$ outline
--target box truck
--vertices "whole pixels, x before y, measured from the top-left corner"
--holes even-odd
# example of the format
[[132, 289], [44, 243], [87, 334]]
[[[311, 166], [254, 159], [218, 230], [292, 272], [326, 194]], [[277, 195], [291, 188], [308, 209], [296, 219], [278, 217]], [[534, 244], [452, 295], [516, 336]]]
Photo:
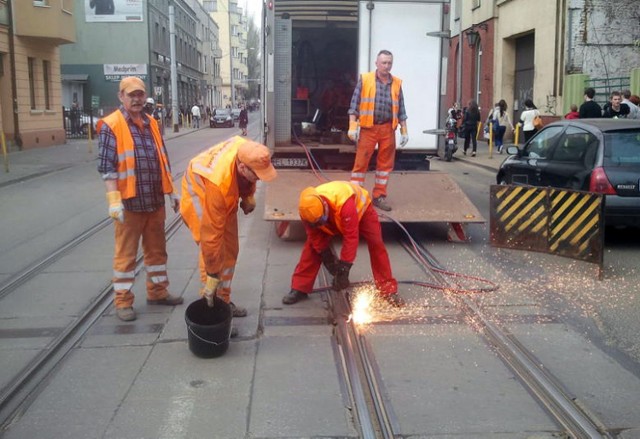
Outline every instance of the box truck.
[[[423, 132], [438, 128], [442, 87], [442, 40], [436, 36], [442, 34], [448, 1], [382, 0], [266, 0], [263, 6], [262, 48], [263, 86], [261, 96], [263, 111], [263, 141], [273, 152], [272, 161], [279, 170], [279, 178], [268, 185], [265, 219], [278, 221], [279, 236], [285, 238], [292, 233], [292, 223], [299, 220], [297, 212], [298, 195], [304, 187], [319, 184], [329, 179], [349, 180], [357, 145], [347, 138], [350, 102], [360, 74], [375, 70], [375, 60], [381, 49], [393, 53], [392, 74], [401, 79], [407, 119], [409, 142], [404, 148], [397, 147], [394, 171], [389, 179], [388, 198], [393, 208], [389, 215], [400, 222], [444, 222], [450, 224], [450, 239], [465, 240], [463, 223], [484, 222], [480, 214], [447, 173], [430, 171], [429, 157], [437, 153], [439, 137]], [[373, 173], [368, 173], [365, 187], [370, 190], [373, 185]], [[376, 156], [370, 161], [370, 168], [375, 170]], [[397, 145], [401, 137], [397, 129]]]

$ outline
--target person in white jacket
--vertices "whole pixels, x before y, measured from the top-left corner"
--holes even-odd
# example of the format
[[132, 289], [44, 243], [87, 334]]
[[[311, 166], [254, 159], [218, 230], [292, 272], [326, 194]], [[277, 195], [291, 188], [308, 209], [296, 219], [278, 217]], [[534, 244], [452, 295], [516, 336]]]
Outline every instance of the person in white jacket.
[[191, 112], [193, 120], [193, 128], [199, 129], [200, 120], [201, 116], [201, 112], [200, 107], [196, 104], [191, 108]]
[[525, 109], [521, 114], [519, 123], [522, 127], [524, 138], [525, 144], [537, 131], [537, 129], [534, 125], [534, 121], [535, 117], [541, 115], [531, 99], [526, 99], [524, 103]]

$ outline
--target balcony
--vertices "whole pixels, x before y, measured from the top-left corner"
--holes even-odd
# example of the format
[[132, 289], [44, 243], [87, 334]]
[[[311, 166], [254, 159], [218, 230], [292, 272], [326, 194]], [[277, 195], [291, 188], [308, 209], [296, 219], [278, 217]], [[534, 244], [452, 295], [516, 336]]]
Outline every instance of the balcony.
[[43, 38], [51, 41], [58, 45], [72, 43], [76, 42], [76, 30], [74, 16], [69, 12], [63, 10], [61, 6], [61, 2], [51, 2], [47, 6], [43, 1], [43, 5], [34, 5], [34, 2], [30, 0], [23, 0], [13, 3], [14, 9], [14, 25], [15, 35], [21, 37], [26, 37]]

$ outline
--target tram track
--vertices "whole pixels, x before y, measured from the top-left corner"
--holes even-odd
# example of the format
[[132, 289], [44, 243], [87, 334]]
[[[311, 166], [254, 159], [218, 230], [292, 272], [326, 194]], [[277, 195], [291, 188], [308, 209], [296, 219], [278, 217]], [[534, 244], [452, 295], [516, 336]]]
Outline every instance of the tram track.
[[[543, 368], [533, 353], [529, 350], [505, 329], [490, 320], [473, 301], [470, 297], [462, 294], [451, 293], [446, 295], [447, 299], [473, 321], [475, 329], [509, 369], [519, 378], [521, 382], [553, 418], [561, 428], [564, 428], [569, 437], [579, 439], [593, 439], [612, 438], [602, 422], [586, 412], [562, 387], [559, 380], [552, 376], [548, 370]], [[439, 264], [434, 256], [421, 246], [418, 246], [417, 252], [407, 243], [403, 241], [402, 246], [422, 268], [424, 272], [444, 287], [448, 287], [452, 285], [441, 272], [443, 269]]]
[[[551, 374], [519, 340], [505, 328], [491, 321], [474, 302], [470, 296], [452, 292], [460, 290], [460, 285], [452, 285], [445, 275], [446, 271], [432, 254], [419, 245], [412, 247], [404, 240], [401, 245], [420, 267], [426, 275], [445, 290], [450, 289], [445, 295], [448, 301], [463, 313], [473, 324], [474, 331], [480, 335], [487, 345], [519, 380], [522, 385], [568, 437], [578, 439], [609, 439], [613, 438], [602, 421], [598, 419], [566, 391], [559, 380]], [[392, 406], [384, 392], [381, 372], [375, 361], [375, 355], [365, 336], [359, 330], [357, 325], [350, 317], [352, 309], [346, 294], [330, 290], [328, 297], [330, 308], [334, 316], [335, 326], [334, 334], [338, 348], [340, 363], [351, 401], [350, 409], [361, 438], [370, 439], [384, 439], [397, 437], [401, 432]]]
[[[111, 280], [108, 280], [97, 296], [82, 313], [69, 324], [54, 338], [24, 367], [16, 375], [0, 392], [0, 432], [8, 427], [14, 418], [24, 411], [37, 396], [40, 389], [57, 367], [111, 306], [113, 290]], [[55, 251], [49, 256], [21, 272], [22, 276], [16, 276], [14, 280], [2, 288], [3, 297], [19, 285], [25, 282], [78, 244], [99, 231], [105, 226], [100, 227], [102, 223], [98, 223]], [[181, 215], [175, 215], [164, 228], [167, 241], [175, 234], [182, 224]], [[136, 259], [135, 276], [143, 269], [143, 255], [139, 254]], [[108, 219], [107, 224], [112, 220]]]

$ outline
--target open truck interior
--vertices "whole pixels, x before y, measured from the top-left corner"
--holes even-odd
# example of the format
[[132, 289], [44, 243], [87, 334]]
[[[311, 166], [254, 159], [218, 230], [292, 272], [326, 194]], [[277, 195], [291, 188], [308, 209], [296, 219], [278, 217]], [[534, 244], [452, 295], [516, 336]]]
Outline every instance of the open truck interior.
[[[316, 1], [302, 0], [277, 0], [274, 6], [275, 20], [290, 20], [290, 63], [285, 62], [274, 66], [276, 78], [289, 78], [290, 115], [279, 115], [290, 120], [290, 135], [309, 144], [329, 144], [350, 143], [346, 135], [348, 128], [348, 111], [351, 97], [357, 81], [358, 59], [358, 2], [354, 0], [337, 1], [321, 0]], [[276, 140], [276, 144], [290, 143], [285, 134], [283, 141]], [[286, 105], [280, 107], [276, 111], [286, 111]]]

